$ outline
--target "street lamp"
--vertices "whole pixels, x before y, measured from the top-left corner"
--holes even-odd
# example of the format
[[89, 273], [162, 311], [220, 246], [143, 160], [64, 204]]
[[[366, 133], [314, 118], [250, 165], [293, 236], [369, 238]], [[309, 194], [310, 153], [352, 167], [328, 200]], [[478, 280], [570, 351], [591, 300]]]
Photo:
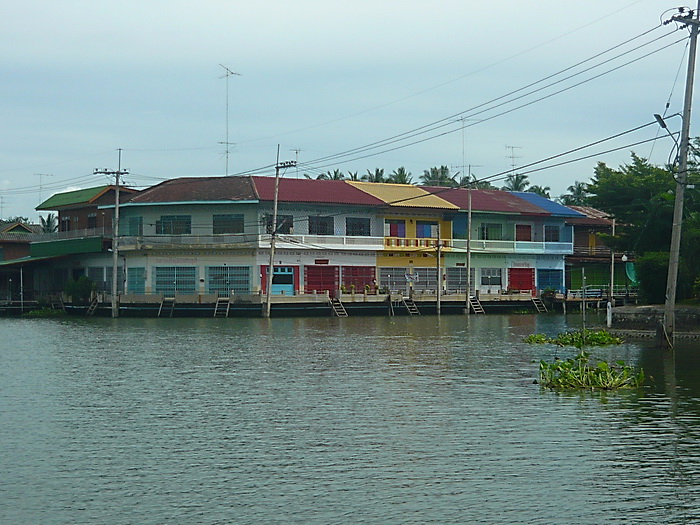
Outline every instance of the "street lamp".
[[621, 258], [621, 260], [625, 265], [623, 268], [624, 269], [625, 281], [625, 306], [628, 302], [629, 298], [629, 291], [627, 273], [626, 269], [626, 264], [628, 260], [627, 254], [623, 254]]

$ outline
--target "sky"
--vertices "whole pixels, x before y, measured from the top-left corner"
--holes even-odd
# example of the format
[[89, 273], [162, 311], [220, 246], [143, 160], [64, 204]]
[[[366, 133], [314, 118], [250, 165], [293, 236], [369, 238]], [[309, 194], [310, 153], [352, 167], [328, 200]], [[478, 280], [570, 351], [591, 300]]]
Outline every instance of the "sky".
[[[56, 192], [109, 184], [110, 178], [93, 174], [94, 168], [129, 169], [124, 183], [141, 189], [175, 177], [273, 174], [279, 148], [280, 161], [298, 160], [297, 167], [284, 171], [284, 177], [316, 176], [330, 170], [365, 173], [380, 168], [389, 174], [403, 165], [416, 182], [425, 169], [442, 165], [501, 186], [508, 171], [527, 174], [531, 184], [550, 187], [552, 198], [561, 195], [576, 181], [589, 182], [598, 161], [616, 167], [631, 161], [631, 150], [655, 164], [666, 164], [673, 149], [673, 140], [655, 124], [544, 163], [547, 159], [654, 122], [654, 113], [666, 114], [670, 131], [680, 131], [682, 109], [687, 63], [687, 30], [661, 22], [670, 18], [681, 4], [659, 0], [504, 0], [497, 3], [480, 0], [255, 0], [120, 0], [30, 0], [4, 3], [0, 29], [0, 219], [19, 215], [39, 219], [35, 207]], [[700, 135], [693, 116], [690, 135]], [[561, 162], [560, 166], [537, 171], [530, 170]]]

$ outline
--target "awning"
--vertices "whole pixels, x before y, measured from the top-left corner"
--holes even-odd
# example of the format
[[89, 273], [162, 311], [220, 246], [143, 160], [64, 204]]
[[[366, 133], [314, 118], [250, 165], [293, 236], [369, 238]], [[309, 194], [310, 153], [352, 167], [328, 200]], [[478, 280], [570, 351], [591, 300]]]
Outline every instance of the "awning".
[[19, 265], [31, 264], [37, 262], [46, 260], [62, 258], [67, 257], [67, 255], [55, 255], [51, 256], [28, 256], [16, 259], [5, 261], [0, 261], [0, 267], [21, 266]]

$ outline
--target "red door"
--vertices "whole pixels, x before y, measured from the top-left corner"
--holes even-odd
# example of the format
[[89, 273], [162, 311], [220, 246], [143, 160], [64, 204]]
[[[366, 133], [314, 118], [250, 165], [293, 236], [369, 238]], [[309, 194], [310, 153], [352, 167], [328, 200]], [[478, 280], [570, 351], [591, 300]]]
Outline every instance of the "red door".
[[535, 291], [535, 278], [534, 269], [530, 268], [509, 268], [509, 281], [508, 285], [510, 290], [524, 290]]
[[324, 293], [328, 290], [330, 297], [335, 297], [340, 286], [339, 279], [339, 266], [317, 265], [308, 265], [304, 267], [305, 287], [305, 293]]

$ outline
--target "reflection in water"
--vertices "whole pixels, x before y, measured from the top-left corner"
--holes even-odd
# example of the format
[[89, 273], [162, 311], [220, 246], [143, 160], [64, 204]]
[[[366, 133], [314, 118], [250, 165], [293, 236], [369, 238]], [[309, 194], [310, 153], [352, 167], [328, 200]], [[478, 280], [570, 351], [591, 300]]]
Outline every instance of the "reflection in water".
[[601, 359], [623, 359], [644, 367], [656, 380], [640, 392], [590, 393], [555, 393], [533, 385], [539, 359], [574, 356], [576, 350], [521, 342], [526, 335], [540, 331], [551, 335], [580, 326], [580, 317], [553, 315], [266, 319], [90, 319], [40, 320], [0, 319], [2, 334], [13, 334], [0, 342], [0, 438], [6, 458], [0, 480], [0, 523], [357, 523], [513, 523], [680, 523], [694, 520], [698, 501], [700, 361], [693, 347], [679, 347], [673, 355], [635, 343], [593, 351]]

